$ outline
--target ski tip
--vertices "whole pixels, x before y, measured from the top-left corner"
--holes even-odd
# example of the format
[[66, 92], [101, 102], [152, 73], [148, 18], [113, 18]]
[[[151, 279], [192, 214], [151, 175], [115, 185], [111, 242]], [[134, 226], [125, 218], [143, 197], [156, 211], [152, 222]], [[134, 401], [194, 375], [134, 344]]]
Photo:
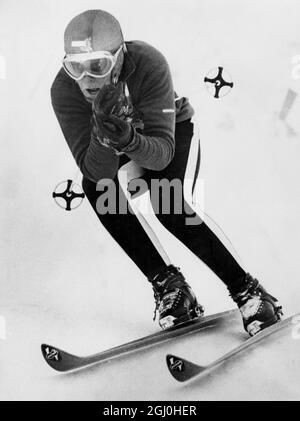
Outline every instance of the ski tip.
[[42, 344], [41, 347], [42, 354], [46, 362], [53, 368], [58, 371], [61, 371], [59, 367], [59, 363], [61, 362], [62, 358], [61, 351], [48, 344]]
[[180, 357], [174, 355], [168, 354], [166, 357], [167, 366], [171, 375], [179, 382], [184, 382], [192, 378], [203, 371], [206, 368], [195, 364]]
[[184, 377], [185, 365], [183, 359], [179, 357], [169, 354], [166, 357], [167, 366], [170, 373], [176, 380], [181, 381], [185, 381]]

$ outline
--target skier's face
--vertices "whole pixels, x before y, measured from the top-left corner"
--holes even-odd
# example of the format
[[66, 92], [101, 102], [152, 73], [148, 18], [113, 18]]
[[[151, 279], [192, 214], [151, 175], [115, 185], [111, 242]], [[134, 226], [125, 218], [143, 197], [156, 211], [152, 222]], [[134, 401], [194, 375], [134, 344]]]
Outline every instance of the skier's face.
[[96, 96], [98, 92], [103, 86], [108, 85], [111, 83], [111, 74], [110, 74], [103, 78], [95, 78], [90, 76], [86, 76], [84, 77], [79, 81], [77, 81], [79, 87], [83, 94], [85, 98], [88, 102], [92, 103]]
[[114, 77], [119, 75], [123, 64], [124, 58], [123, 51], [118, 57], [117, 61], [114, 67], [110, 73], [106, 76], [102, 78], [98, 78], [87, 75], [77, 82], [78, 85], [86, 100], [90, 103], [92, 103], [100, 89], [106, 85], [110, 85], [113, 81]]

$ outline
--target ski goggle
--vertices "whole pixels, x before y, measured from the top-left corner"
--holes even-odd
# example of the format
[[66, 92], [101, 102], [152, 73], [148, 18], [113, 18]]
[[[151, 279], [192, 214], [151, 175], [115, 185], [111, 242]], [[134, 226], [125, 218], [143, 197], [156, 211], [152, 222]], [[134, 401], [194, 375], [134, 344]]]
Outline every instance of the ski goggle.
[[72, 54], [68, 54], [64, 57], [63, 62], [63, 67], [67, 74], [72, 78], [77, 81], [81, 80], [85, 75], [88, 75], [97, 78], [102, 78], [108, 75], [112, 70], [116, 63], [118, 57], [123, 47], [123, 43], [114, 55], [107, 51], [99, 51], [84, 53]]

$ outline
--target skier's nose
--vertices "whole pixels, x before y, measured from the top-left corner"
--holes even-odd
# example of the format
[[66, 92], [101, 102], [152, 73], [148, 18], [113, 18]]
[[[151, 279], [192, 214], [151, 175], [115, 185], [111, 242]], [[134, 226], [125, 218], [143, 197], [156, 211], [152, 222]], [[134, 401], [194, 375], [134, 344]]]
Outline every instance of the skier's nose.
[[108, 83], [106, 79], [97, 79], [89, 76], [85, 76], [81, 81], [79, 81], [82, 89], [99, 89], [103, 87], [104, 85]]

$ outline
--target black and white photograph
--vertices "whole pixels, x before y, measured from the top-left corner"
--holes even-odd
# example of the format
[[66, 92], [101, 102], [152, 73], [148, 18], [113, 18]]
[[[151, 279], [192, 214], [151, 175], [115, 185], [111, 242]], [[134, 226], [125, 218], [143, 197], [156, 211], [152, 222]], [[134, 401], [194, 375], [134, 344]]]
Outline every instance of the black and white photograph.
[[300, 277], [299, 273], [300, 209], [300, 4], [298, 0], [103, 0], [0, 0], [1, 215], [0, 220], [1, 273], [0, 284], [0, 401], [84, 401], [101, 403], [98, 416], [143, 417], [201, 416], [199, 405], [205, 402], [300, 401]]

